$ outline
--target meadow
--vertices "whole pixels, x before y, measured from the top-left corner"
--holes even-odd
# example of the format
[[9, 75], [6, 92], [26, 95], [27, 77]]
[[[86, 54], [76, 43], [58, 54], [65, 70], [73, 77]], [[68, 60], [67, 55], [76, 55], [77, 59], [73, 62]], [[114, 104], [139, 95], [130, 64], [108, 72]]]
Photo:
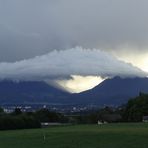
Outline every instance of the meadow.
[[38, 129], [17, 130], [5, 131], [0, 131], [0, 148], [147, 148], [148, 146], [148, 124], [146, 123], [117, 123], [117, 124], [95, 125], [76, 125], [60, 126]]

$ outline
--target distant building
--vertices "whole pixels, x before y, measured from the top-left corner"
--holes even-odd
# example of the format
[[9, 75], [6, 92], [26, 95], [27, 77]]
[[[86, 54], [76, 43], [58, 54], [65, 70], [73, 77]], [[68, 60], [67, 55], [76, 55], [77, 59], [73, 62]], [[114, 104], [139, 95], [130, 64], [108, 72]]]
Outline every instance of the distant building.
[[97, 124], [100, 125], [109, 123], [106, 121], [102, 121], [98, 120]]
[[103, 122], [98, 120], [98, 123], [96, 124], [101, 125], [103, 124]]
[[148, 122], [148, 116], [143, 116], [143, 122]]
[[41, 126], [45, 128], [46, 127], [53, 126], [64, 125], [62, 123], [52, 122], [43, 122], [42, 121]]

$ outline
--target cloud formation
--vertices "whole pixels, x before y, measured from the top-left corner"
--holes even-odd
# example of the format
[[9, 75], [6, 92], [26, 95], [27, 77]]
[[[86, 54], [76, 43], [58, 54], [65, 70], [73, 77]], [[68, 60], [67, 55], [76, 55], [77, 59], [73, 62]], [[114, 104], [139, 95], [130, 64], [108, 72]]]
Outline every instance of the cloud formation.
[[128, 50], [133, 51], [138, 54], [140, 52], [144, 53], [147, 52], [148, 46], [148, 10], [147, 8], [148, 4], [148, 0], [42, 0], [44, 1], [36, 0], [0, 0], [0, 61], [14, 61], [23, 59], [30, 58], [37, 55], [41, 55], [51, 51], [54, 49], [66, 49], [71, 48], [77, 46], [82, 46], [86, 48], [97, 48], [108, 51], [113, 51], [118, 52], [125, 49], [128, 54]]
[[33, 58], [12, 63], [8, 63], [6, 62], [0, 63], [0, 79], [26, 80], [46, 80], [55, 79], [66, 78], [72, 75], [77, 75], [86, 76], [90, 75], [94, 76], [109, 77], [117, 76], [128, 77], [132, 77], [136, 76], [143, 77], [148, 75], [144, 72], [138, 68], [133, 66], [130, 64], [118, 60], [113, 56], [105, 52], [95, 49], [89, 50], [91, 49], [84, 49], [80, 47], [76, 47], [68, 50], [60, 51], [55, 50], [47, 54]]

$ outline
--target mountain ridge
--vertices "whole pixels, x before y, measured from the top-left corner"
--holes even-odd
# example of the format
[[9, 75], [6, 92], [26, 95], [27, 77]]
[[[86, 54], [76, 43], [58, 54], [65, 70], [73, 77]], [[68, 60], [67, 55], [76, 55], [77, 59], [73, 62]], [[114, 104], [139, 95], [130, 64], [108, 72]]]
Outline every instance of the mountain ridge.
[[71, 94], [67, 92], [41, 81], [22, 81], [18, 82], [10, 81], [0, 81], [0, 105], [6, 103], [15, 103], [13, 104], [21, 103], [25, 104], [26, 103], [38, 103], [69, 104], [96, 104], [100, 106], [109, 105], [120, 105], [125, 103], [131, 98], [136, 96], [141, 92], [148, 93], [148, 78], [137, 78], [139, 77], [131, 78], [125, 78], [115, 77], [113, 78], [104, 80], [104, 81], [95, 87], [89, 90], [79, 93]]

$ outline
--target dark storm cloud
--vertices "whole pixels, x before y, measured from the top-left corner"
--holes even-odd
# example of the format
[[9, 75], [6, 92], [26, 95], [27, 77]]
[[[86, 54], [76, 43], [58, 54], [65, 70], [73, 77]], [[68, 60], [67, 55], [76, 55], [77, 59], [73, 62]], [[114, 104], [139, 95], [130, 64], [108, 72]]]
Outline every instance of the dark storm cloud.
[[41, 0], [0, 0], [0, 61], [14, 61], [27, 58], [30, 58], [34, 56], [44, 54], [54, 49], [64, 49], [73, 47], [79, 45], [88, 48], [99, 48], [103, 50], [118, 50], [123, 47], [128, 47], [131, 49], [139, 51], [139, 48], [142, 52], [146, 52], [148, 45], [148, 10], [147, 8], [148, 4], [148, 0]]

